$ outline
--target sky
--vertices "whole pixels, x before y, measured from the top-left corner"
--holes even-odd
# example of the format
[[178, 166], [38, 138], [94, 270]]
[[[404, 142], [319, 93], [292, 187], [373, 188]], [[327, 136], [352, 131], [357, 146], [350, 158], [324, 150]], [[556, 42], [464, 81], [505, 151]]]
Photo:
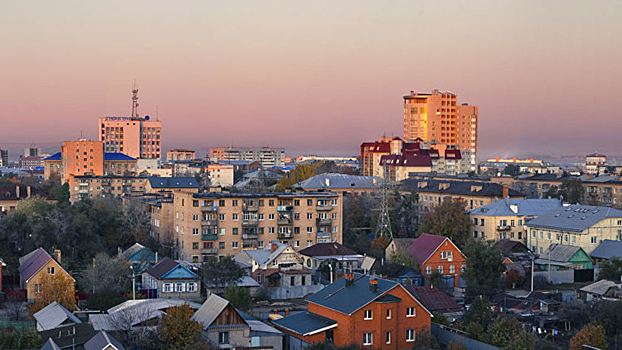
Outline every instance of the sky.
[[96, 139], [98, 116], [129, 116], [131, 109], [131, 89], [135, 80], [139, 88], [139, 113], [163, 121], [163, 148], [188, 147], [203, 153], [210, 146], [262, 146], [285, 147], [287, 154], [357, 155], [360, 143], [403, 134], [403, 96], [412, 91], [450, 90], [458, 95], [458, 101], [479, 106], [479, 158], [494, 156], [512, 157], [532, 154], [581, 155], [597, 151], [608, 154], [620, 154], [622, 75], [622, 1], [476, 1], [320, 1], [263, 0], [259, 1], [20, 1], [0, 0], [0, 148], [10, 149], [13, 157], [31, 142], [50, 153], [59, 151], [62, 141], [80, 138]]

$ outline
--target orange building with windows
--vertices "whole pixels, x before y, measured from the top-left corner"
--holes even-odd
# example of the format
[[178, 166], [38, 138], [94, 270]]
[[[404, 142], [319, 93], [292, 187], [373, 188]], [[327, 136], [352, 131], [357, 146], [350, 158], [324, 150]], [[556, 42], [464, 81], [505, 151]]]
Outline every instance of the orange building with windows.
[[454, 279], [454, 286], [459, 287], [459, 277], [466, 266], [466, 258], [457, 246], [447, 237], [423, 233], [414, 241], [408, 249], [410, 256], [416, 261], [420, 268], [422, 274], [429, 277], [434, 271], [437, 271], [446, 278], [451, 277]]
[[61, 183], [67, 182], [70, 175], [103, 175], [104, 171], [104, 144], [99, 141], [88, 141], [84, 139], [76, 141], [67, 141], [63, 142], [61, 153]]
[[307, 298], [308, 304], [308, 311], [273, 321], [277, 328], [291, 336], [308, 343], [330, 342], [337, 346], [346, 346], [353, 344], [376, 349], [391, 350], [412, 348], [417, 335], [424, 327], [430, 328], [431, 313], [399, 283], [360, 274], [348, 273], [344, 277], [311, 296]]

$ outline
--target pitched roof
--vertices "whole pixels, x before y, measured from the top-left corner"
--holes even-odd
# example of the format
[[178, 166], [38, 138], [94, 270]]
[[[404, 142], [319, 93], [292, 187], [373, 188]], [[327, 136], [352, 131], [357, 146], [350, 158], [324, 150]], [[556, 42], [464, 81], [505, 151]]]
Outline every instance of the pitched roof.
[[213, 293], [212, 293], [201, 306], [193, 315], [191, 319], [198, 322], [202, 324], [204, 331], [212, 325], [212, 324], [229, 304], [229, 301]]
[[328, 174], [317, 175], [293, 185], [304, 189], [328, 189], [339, 188], [337, 189], [350, 188], [355, 189], [359, 188], [370, 189], [378, 188], [382, 180], [380, 178], [371, 176], [360, 176], [341, 174], [335, 174], [332, 173]]
[[62, 159], [62, 155], [61, 152], [58, 152], [44, 159], [44, 161], [60, 161]]
[[416, 238], [393, 238], [392, 242], [395, 246], [396, 251], [405, 251], [415, 242]]
[[[273, 241], [262, 249], [254, 249], [246, 250], [238, 254], [246, 254], [259, 265], [259, 268], [263, 269], [289, 247], [289, 245], [285, 243], [281, 243], [276, 241]], [[272, 247], [273, 243], [277, 245], [276, 249], [272, 252]]]
[[[89, 340], [97, 333], [87, 321], [79, 324], [72, 324], [60, 326], [54, 329], [38, 332], [42, 340], [52, 338], [58, 347], [62, 349], [66, 349], [74, 344], [78, 349]], [[62, 337], [58, 337], [60, 333]]]
[[148, 180], [151, 187], [155, 189], [176, 188], [199, 188], [199, 184], [194, 177], [149, 177]]
[[348, 248], [341, 244], [336, 242], [332, 243], [317, 243], [298, 252], [306, 256], [330, 256], [353, 255], [358, 255], [356, 252], [349, 248]]
[[439, 289], [428, 286], [422, 287], [409, 286], [405, 288], [417, 299], [430, 311], [446, 311], [450, 312], [455, 311], [463, 311], [464, 307], [460, 305], [450, 297]]
[[515, 241], [508, 239], [503, 239], [498, 241], [493, 245], [499, 248], [502, 252], [507, 253], [528, 252], [529, 250], [523, 243], [516, 241]]
[[154, 253], [144, 246], [138, 243], [136, 243], [121, 253], [128, 260], [132, 258], [135, 254], [139, 252], [144, 251], [144, 252], [139, 258], [143, 259], [147, 258], [147, 259], [151, 258], [152, 260], [154, 257]]
[[104, 161], [131, 161], [136, 160], [136, 159], [127, 155], [123, 153], [115, 152], [111, 152], [109, 153], [104, 153]]
[[424, 233], [422, 233], [408, 249], [411, 256], [416, 260], [417, 264], [421, 265], [425, 263], [444, 241], [449, 238], [442, 236], [435, 235]]
[[350, 285], [346, 287], [346, 281], [343, 277], [307, 298], [307, 301], [347, 314], [350, 314], [371, 302], [390, 290], [398, 286], [397, 282], [381, 279], [377, 279], [378, 292], [370, 290], [370, 276], [355, 273], [354, 282]]
[[26, 282], [40, 270], [46, 263], [53, 258], [42, 248], [38, 248], [20, 259], [20, 265], [18, 269], [22, 281]]
[[495, 216], [538, 216], [543, 214], [550, 210], [561, 208], [563, 205], [559, 199], [532, 199], [506, 198], [470, 211], [470, 215]]
[[[466, 195], [473, 195], [491, 197], [504, 198], [503, 184], [474, 181], [451, 181], [447, 180], [421, 179], [404, 179], [400, 185], [403, 191], [411, 191], [433, 193], [443, 194]], [[508, 194], [511, 197], [521, 197], [525, 195], [509, 187]]]
[[84, 350], [109, 350], [108, 346], [112, 346], [115, 350], [126, 350], [121, 343], [105, 331], [100, 331], [92, 338], [84, 344]]
[[622, 282], [606, 280], [601, 280], [585, 286], [579, 289], [581, 291], [602, 296], [606, 294], [611, 288], [622, 289]]
[[159, 279], [174, 268], [179, 265], [179, 263], [167, 257], [166, 257], [146, 271], [148, 273], [155, 278]]
[[590, 256], [594, 258], [609, 259], [616, 257], [622, 259], [622, 241], [608, 240], [608, 239], [601, 242], [598, 247], [595, 248], [590, 255]]
[[272, 321], [276, 326], [300, 335], [305, 336], [316, 334], [329, 329], [337, 327], [337, 321], [306, 311], [302, 312], [296, 313], [286, 317]]
[[581, 250], [583, 249], [578, 246], [567, 245], [557, 244], [551, 244], [546, 252], [542, 254], [540, 258], [546, 260], [551, 260], [561, 262], [567, 262]]
[[432, 167], [432, 157], [426, 155], [402, 154], [400, 155], [383, 155], [380, 160], [380, 165], [396, 166], [407, 167]]
[[73, 323], [81, 324], [81, 320], [68, 310], [60, 304], [54, 301], [42, 309], [37, 312], [33, 314], [33, 317], [42, 329], [43, 330], [48, 330], [56, 328], [61, 325], [68, 320]]
[[43, 346], [42, 346], [40, 350], [61, 350], [61, 348], [56, 344], [52, 338], [48, 338], [48, 339]]
[[580, 205], [571, 205], [559, 208], [548, 211], [526, 223], [527, 227], [537, 227], [576, 232], [580, 232], [595, 225], [606, 218], [618, 218], [622, 219], [622, 211], [620, 210], [607, 207]]
[[236, 310], [238, 313], [247, 323], [250, 326], [251, 336], [255, 336], [263, 334], [275, 334], [282, 335], [282, 332], [272, 327], [265, 323], [260, 321], [249, 315], [237, 309]]
[[139, 324], [153, 318], [162, 316], [169, 307], [180, 306], [185, 304], [189, 305], [192, 309], [199, 309], [201, 305], [196, 303], [178, 299], [169, 299], [160, 298], [156, 299], [146, 299], [128, 300], [107, 310], [107, 314], [93, 314], [89, 315], [89, 322], [96, 331], [104, 330], [109, 331], [118, 330], [125, 326], [123, 323], [130, 321], [132, 326]]

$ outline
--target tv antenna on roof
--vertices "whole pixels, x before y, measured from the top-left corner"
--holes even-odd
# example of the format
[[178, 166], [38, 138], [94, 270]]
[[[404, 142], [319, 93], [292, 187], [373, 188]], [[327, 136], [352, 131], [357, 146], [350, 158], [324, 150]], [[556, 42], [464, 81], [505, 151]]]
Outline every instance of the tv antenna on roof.
[[139, 107], [138, 100], [138, 92], [139, 90], [135, 79], [132, 90], [132, 109], [131, 118], [133, 119], [137, 119], [139, 118], [138, 113], [138, 105]]

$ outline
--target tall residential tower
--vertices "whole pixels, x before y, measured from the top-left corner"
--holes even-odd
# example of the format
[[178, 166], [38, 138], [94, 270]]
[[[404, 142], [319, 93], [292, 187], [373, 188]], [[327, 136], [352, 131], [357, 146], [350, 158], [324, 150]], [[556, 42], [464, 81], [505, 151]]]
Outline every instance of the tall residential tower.
[[413, 91], [408, 95], [404, 96], [404, 141], [413, 142], [418, 138], [433, 145], [458, 145], [461, 150], [470, 152], [471, 171], [476, 171], [477, 167], [478, 132], [478, 107], [465, 104], [458, 104], [457, 95], [446, 91], [434, 90], [430, 93], [417, 93]]

